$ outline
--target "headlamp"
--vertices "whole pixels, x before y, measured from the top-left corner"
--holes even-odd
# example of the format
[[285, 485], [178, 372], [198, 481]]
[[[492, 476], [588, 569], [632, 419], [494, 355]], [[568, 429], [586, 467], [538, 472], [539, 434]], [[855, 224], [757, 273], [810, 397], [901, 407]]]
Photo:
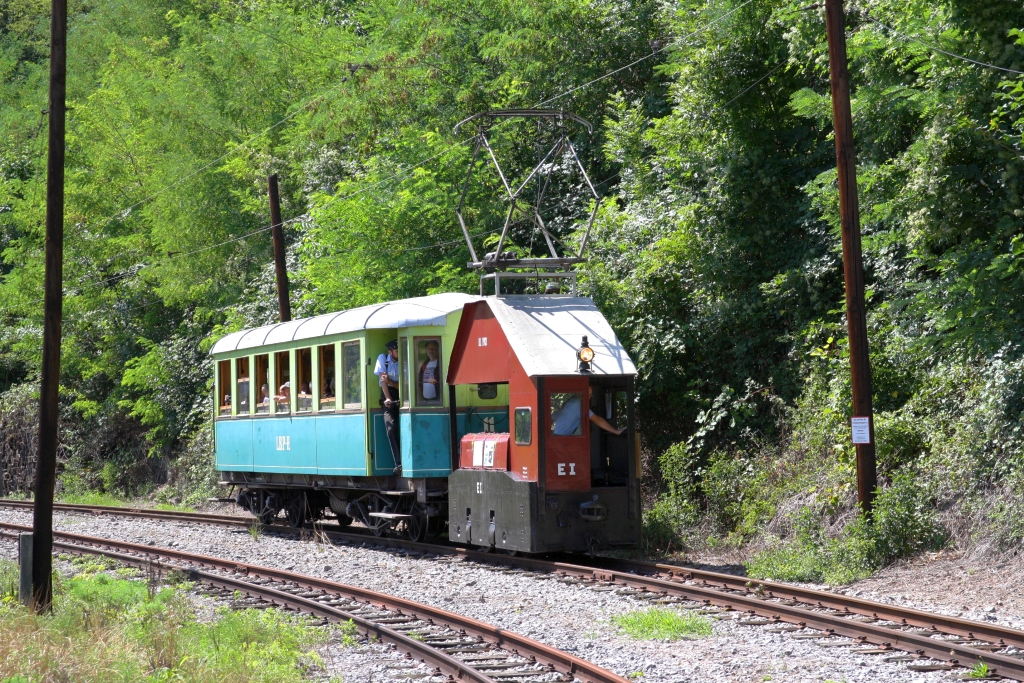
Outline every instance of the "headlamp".
[[590, 371], [590, 364], [595, 355], [593, 349], [589, 347], [587, 335], [582, 336], [582, 342], [581, 346], [577, 352], [578, 368], [579, 372], [585, 372]]

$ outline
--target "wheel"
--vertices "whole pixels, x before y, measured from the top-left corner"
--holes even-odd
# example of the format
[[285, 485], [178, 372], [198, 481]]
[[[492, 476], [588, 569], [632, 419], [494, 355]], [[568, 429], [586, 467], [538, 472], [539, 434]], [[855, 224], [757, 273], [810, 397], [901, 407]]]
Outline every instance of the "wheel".
[[279, 503], [279, 498], [277, 494], [272, 492], [271, 493], [261, 492], [260, 500], [261, 506], [257, 516], [261, 524], [266, 525], [273, 523], [277, 516], [280, 510]]
[[386, 531], [386, 525], [382, 523], [372, 528], [373, 533], [375, 537], [380, 537], [384, 535]]
[[421, 542], [426, 538], [427, 532], [428, 520], [425, 516], [418, 514], [413, 514], [411, 518], [406, 521], [406, 534], [409, 540], [415, 542]]
[[290, 497], [286, 510], [288, 524], [294, 528], [301, 528], [306, 520], [307, 515], [306, 506], [306, 497], [304, 492]]

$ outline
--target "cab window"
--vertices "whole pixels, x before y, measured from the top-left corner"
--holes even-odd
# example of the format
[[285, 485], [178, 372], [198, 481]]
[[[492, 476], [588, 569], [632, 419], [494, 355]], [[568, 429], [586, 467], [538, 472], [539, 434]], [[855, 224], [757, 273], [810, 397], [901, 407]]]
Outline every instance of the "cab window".
[[356, 341], [343, 344], [342, 348], [343, 378], [343, 404], [345, 409], [360, 409], [362, 402], [360, 343]]
[[236, 414], [242, 415], [246, 415], [250, 414], [250, 384], [249, 361], [248, 357], [236, 359], [236, 380], [235, 385], [236, 389], [234, 402], [237, 407]]
[[255, 357], [255, 381], [257, 390], [256, 409], [257, 414], [269, 412], [270, 397], [271, 395], [269, 383], [269, 354], [263, 354]]
[[231, 393], [231, 362], [227, 360], [218, 362], [218, 416], [229, 416], [232, 414], [231, 407], [232, 398]]
[[312, 390], [312, 356], [311, 349], [307, 348], [305, 349], [300, 349], [296, 351], [297, 371], [297, 380], [295, 385], [296, 395], [296, 408], [297, 412], [307, 412], [312, 410], [313, 397]]
[[514, 415], [515, 443], [518, 445], [529, 445], [532, 440], [532, 409], [528, 407], [515, 408]]
[[275, 413], [290, 413], [291, 385], [291, 361], [289, 352], [284, 351], [274, 354], [275, 374], [275, 378], [277, 385], [277, 391], [273, 398], [276, 408]]
[[335, 345], [323, 345], [317, 348], [319, 364], [319, 392], [320, 396], [319, 409], [327, 411], [334, 410], [336, 406], [336, 384], [335, 361]]
[[578, 436], [582, 434], [581, 422], [583, 406], [582, 405], [582, 393], [562, 393], [552, 392], [549, 399], [550, 407], [550, 424], [551, 434], [555, 436]]
[[436, 337], [420, 338], [415, 339], [416, 356], [415, 361], [416, 373], [417, 405], [426, 406], [443, 406], [443, 382], [440, 338]]

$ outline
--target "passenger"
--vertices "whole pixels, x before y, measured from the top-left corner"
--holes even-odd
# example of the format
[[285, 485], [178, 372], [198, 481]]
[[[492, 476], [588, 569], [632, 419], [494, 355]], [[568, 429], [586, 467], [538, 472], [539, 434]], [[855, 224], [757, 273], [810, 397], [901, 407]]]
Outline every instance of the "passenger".
[[398, 356], [398, 342], [393, 340], [386, 343], [386, 351], [378, 356], [373, 374], [378, 376], [382, 392], [380, 403], [382, 407], [384, 423], [396, 467], [394, 471], [397, 475], [401, 470], [401, 460], [399, 436], [399, 414], [400, 398], [398, 386], [399, 369]]
[[323, 396], [321, 397], [327, 399], [335, 397], [334, 392], [334, 380], [333, 376], [328, 376], [325, 383]]
[[269, 385], [265, 383], [261, 385], [260, 401], [258, 405], [263, 406], [268, 406], [270, 401], [269, 390]]
[[439, 399], [439, 379], [441, 372], [439, 357], [439, 346], [437, 341], [433, 340], [428, 340], [425, 347], [428, 358], [422, 365], [419, 371], [419, 382], [421, 389], [423, 400], [432, 401]]
[[290, 382], [285, 382], [280, 388], [278, 394], [273, 397], [275, 402], [278, 404], [278, 411], [283, 412], [290, 408]]
[[[580, 399], [578, 393], [564, 403], [552, 416], [552, 433], [559, 436], [580, 435]], [[597, 415], [588, 407], [590, 421], [602, 429], [616, 435], [621, 435], [626, 429], [617, 429], [604, 419]]]

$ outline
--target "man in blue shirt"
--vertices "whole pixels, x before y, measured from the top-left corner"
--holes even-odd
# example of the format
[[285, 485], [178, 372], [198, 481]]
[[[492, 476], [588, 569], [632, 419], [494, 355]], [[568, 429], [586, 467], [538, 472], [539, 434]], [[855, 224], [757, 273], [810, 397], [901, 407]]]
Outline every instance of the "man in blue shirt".
[[[570, 398], [557, 410], [552, 415], [552, 434], [558, 436], [577, 436], [581, 434], [580, 419], [581, 421], [580, 394], [572, 394]], [[604, 419], [589, 410], [589, 420], [602, 429], [620, 436], [626, 429], [617, 429]]]

